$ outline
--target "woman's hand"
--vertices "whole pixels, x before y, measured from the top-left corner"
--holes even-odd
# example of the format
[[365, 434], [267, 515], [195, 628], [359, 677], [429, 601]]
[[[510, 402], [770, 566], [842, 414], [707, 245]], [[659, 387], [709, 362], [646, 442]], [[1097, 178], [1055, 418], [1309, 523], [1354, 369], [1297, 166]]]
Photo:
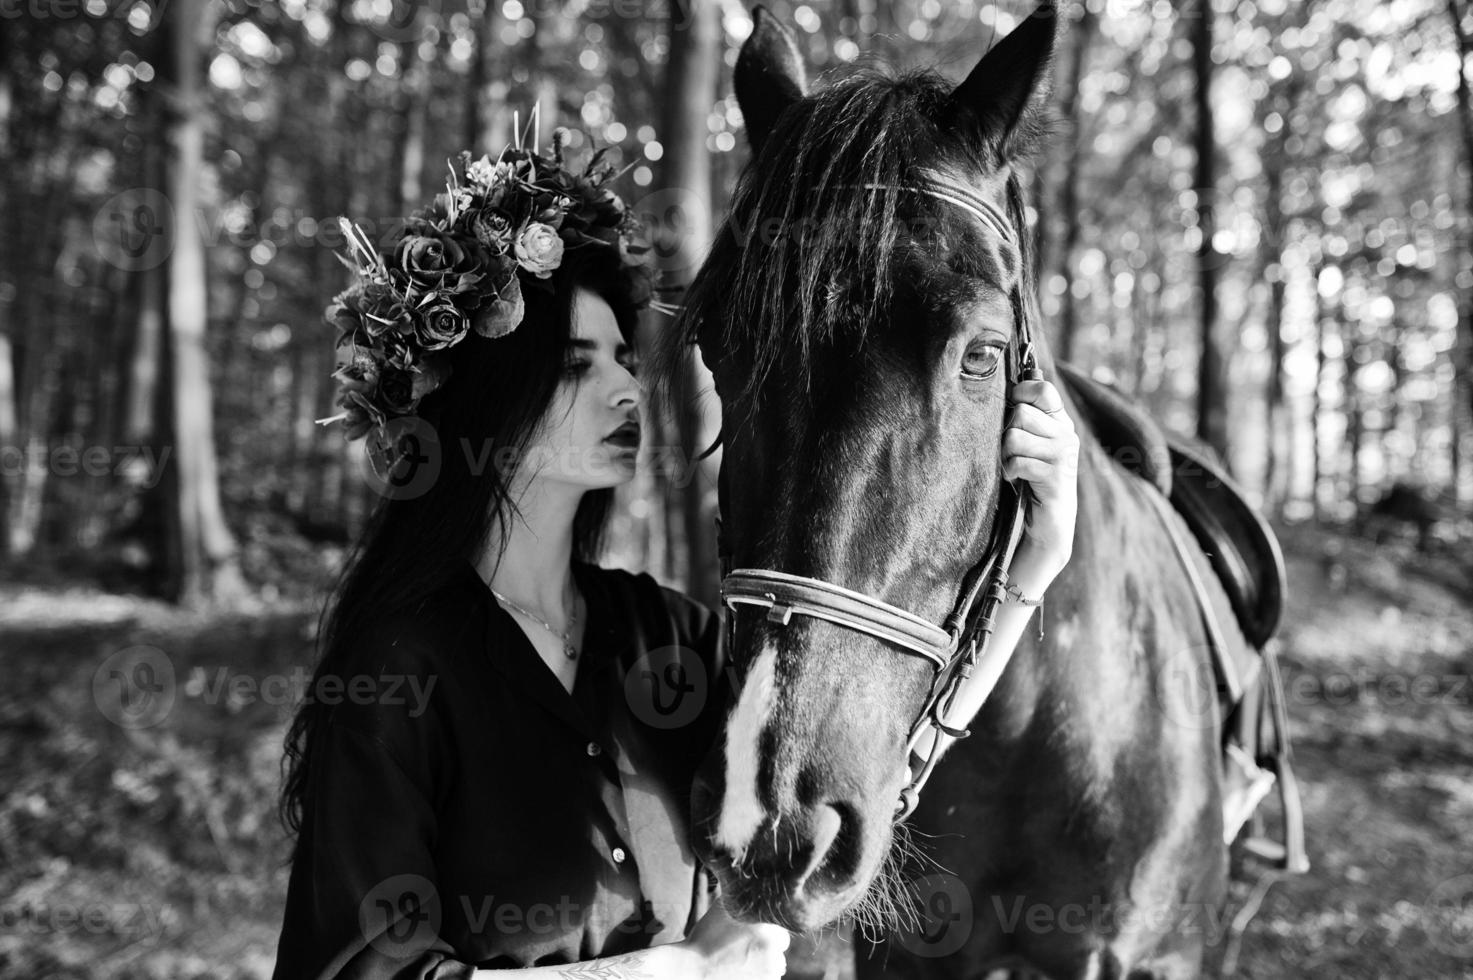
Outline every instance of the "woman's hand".
[[787, 970], [785, 953], [791, 938], [787, 930], [777, 925], [763, 923], [749, 924], [732, 919], [718, 899], [687, 936], [679, 945], [691, 954], [692, 968], [681, 980], [779, 980]]
[[1011, 390], [1014, 405], [1002, 443], [1004, 477], [1026, 482], [1032, 498], [1024, 537], [1018, 550], [1030, 553], [1028, 564], [1051, 570], [1050, 578], [1065, 567], [1072, 553], [1076, 514], [1079, 440], [1072, 421], [1064, 411], [1060, 392], [1048, 381], [1021, 381]]

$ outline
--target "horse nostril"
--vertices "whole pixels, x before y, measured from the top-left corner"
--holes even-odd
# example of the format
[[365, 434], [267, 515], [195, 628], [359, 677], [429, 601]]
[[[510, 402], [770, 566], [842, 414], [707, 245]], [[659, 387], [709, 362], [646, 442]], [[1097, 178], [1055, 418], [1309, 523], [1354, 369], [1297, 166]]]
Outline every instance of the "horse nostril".
[[813, 840], [814, 868], [819, 867], [826, 859], [842, 828], [842, 817], [836, 808], [827, 804], [818, 806], [815, 810], [811, 825]]
[[812, 843], [811, 857], [798, 882], [798, 890], [802, 891], [812, 885], [846, 885], [853, 876], [855, 869], [857, 827], [852, 807], [842, 803], [826, 803], [815, 806], [809, 824]]

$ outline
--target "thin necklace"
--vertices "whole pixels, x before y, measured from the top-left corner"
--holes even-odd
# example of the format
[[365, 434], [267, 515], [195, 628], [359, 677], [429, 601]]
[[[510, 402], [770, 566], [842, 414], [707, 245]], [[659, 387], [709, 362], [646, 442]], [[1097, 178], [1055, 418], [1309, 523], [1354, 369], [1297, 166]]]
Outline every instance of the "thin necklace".
[[539, 625], [562, 641], [564, 652], [568, 659], [577, 659], [578, 653], [570, 634], [577, 626], [576, 601], [575, 596], [574, 610], [569, 616], [569, 622], [570, 628], [567, 632], [559, 631], [542, 619], [495, 590], [491, 589], [493, 595], [501, 602]]

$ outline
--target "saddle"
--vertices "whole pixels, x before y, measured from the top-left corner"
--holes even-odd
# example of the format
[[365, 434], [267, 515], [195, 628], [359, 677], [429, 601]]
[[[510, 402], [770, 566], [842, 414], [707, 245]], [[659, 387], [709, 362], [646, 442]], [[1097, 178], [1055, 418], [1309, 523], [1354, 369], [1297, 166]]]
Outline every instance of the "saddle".
[[[1282, 811], [1281, 841], [1248, 834], [1242, 840], [1245, 851], [1296, 874], [1307, 870], [1300, 798], [1292, 767], [1285, 697], [1274, 646], [1269, 642], [1282, 619], [1287, 579], [1282, 554], [1272, 531], [1206, 447], [1165, 430], [1136, 403], [1110, 385], [1095, 380], [1068, 363], [1055, 363], [1079, 417], [1113, 459], [1159, 491], [1148, 495], [1172, 538], [1187, 578], [1193, 583], [1213, 654], [1221, 712], [1224, 719], [1225, 831], [1230, 844], [1253, 816], [1260, 802], [1276, 782]], [[1228, 644], [1194, 561], [1168, 510], [1168, 503], [1187, 526], [1227, 597], [1246, 644]]]

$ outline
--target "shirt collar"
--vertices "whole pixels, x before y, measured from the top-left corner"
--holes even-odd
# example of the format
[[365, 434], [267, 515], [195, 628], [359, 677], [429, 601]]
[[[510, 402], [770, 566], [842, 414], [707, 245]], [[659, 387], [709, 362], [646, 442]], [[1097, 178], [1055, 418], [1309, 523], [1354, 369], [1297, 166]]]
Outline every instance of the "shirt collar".
[[606, 682], [610, 665], [618, 659], [621, 636], [627, 640], [627, 631], [620, 632], [615, 618], [618, 612], [609, 605], [610, 592], [603, 578], [604, 570], [595, 565], [575, 561], [572, 565], [574, 577], [585, 598], [587, 613], [575, 696], [569, 694], [542, 660], [508, 612], [501, 606], [474, 565], [467, 559], [462, 564], [468, 586], [481, 606], [484, 615], [481, 647], [492, 667], [554, 714], [590, 739], [598, 737], [591, 719], [579, 705], [585, 694]]

